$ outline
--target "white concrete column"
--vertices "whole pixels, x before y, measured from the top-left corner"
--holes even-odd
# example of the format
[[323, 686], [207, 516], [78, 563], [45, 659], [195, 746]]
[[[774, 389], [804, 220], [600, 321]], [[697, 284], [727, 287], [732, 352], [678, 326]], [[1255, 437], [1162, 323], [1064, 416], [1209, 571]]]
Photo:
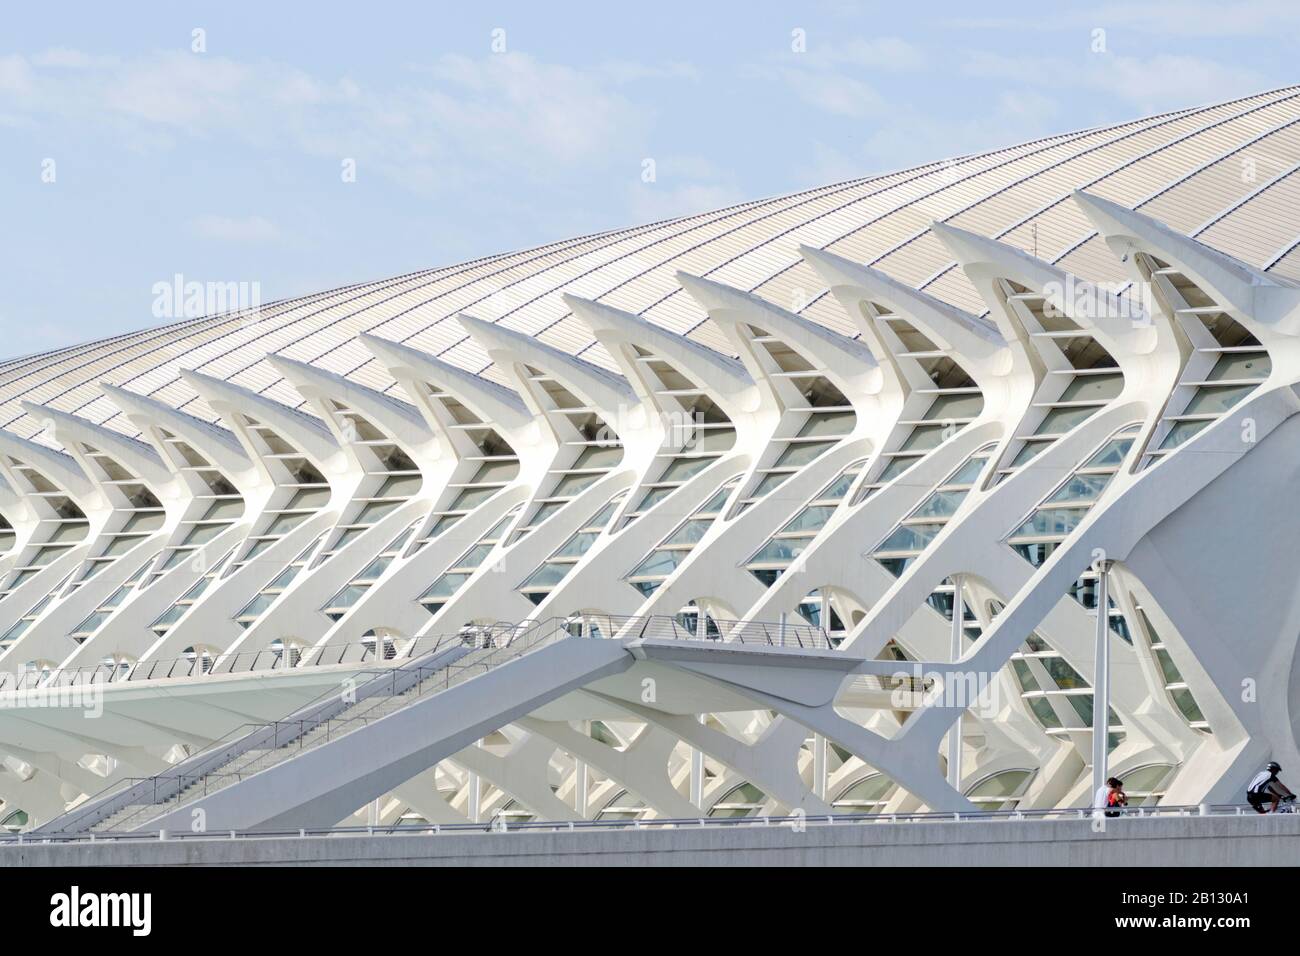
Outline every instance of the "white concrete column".
[[1097, 564], [1096, 600], [1097, 606], [1095, 657], [1095, 669], [1093, 685], [1093, 741], [1092, 756], [1094, 793], [1105, 784], [1107, 778], [1109, 717], [1109, 625], [1108, 573], [1109, 562], [1102, 561]]
[[[951, 580], [954, 588], [952, 606], [952, 618], [950, 652], [951, 661], [956, 662], [962, 656], [964, 603], [962, 595], [962, 584], [960, 575], [952, 575]], [[960, 791], [961, 779], [962, 715], [965, 711], [960, 711], [948, 735], [947, 761], [948, 769], [948, 781], [953, 788]], [[956, 682], [957, 686], [962, 686], [962, 682]]]
[[[704, 768], [704, 755], [703, 751], [693, 748], [691, 752], [690, 779], [690, 801], [696, 807], [703, 811]], [[697, 614], [696, 629], [696, 638], [703, 641], [707, 636], [707, 623], [704, 608], [696, 601]], [[701, 724], [705, 722], [705, 717], [702, 713], [698, 718]]]
[[[691, 755], [690, 782], [690, 802], [703, 811], [704, 767], [704, 751], [697, 749], [693, 749]], [[702, 725], [705, 721], [705, 715], [701, 714], [698, 719]]]
[[[586, 819], [588, 815], [588, 798], [590, 789], [589, 772], [588, 764], [575, 756], [575, 791], [574, 808], [579, 818]], [[591, 721], [585, 720], [581, 722], [582, 732], [588, 739], [591, 735]]]
[[469, 800], [468, 815], [471, 823], [476, 823], [480, 822], [482, 788], [480, 775], [471, 771], [469, 777]]
[[813, 792], [818, 798], [825, 799], [828, 780], [828, 765], [827, 756], [828, 744], [825, 736], [818, 734], [814, 734], [812, 751], [813, 757]]

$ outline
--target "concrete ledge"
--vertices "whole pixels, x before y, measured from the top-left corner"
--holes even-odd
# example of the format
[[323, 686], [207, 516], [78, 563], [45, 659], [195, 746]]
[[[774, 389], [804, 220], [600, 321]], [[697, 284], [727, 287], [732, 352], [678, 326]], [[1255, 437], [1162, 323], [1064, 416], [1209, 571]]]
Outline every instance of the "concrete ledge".
[[1091, 820], [834, 824], [812, 823], [801, 833], [784, 826], [707, 827], [664, 830], [588, 830], [584, 831], [285, 837], [193, 838], [181, 840], [9, 845], [0, 848], [0, 866], [309, 866], [332, 865], [546, 866], [557, 865], [645, 866], [1293, 866], [1300, 862], [1300, 814], [1260, 817], [1175, 817], [1105, 821], [1105, 831], [1095, 832]]

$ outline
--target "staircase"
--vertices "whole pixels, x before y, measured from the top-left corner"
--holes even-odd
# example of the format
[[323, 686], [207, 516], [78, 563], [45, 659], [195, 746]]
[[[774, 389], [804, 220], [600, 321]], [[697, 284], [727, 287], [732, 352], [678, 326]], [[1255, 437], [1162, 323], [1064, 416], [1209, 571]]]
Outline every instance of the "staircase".
[[[128, 804], [90, 827], [91, 832], [130, 831], [166, 811], [177, 808], [316, 747], [369, 722], [375, 721], [402, 708], [430, 689], [443, 686], [450, 663], [434, 670], [413, 686], [395, 695], [374, 697], [354, 704], [342, 713], [298, 734], [281, 735], [275, 746], [254, 746], [210, 771], [184, 778], [176, 794], [164, 800]], [[456, 661], [456, 667], [470, 667], [492, 652], [479, 649], [470, 651]]]
[[158, 817], [321, 746], [405, 708], [418, 699], [456, 685], [523, 654], [569, 634], [561, 620], [550, 620], [519, 627], [482, 629], [439, 645], [420, 659], [382, 673], [358, 687], [351, 700], [333, 699], [304, 708], [286, 719], [263, 725], [243, 735], [232, 744], [219, 745], [151, 778], [133, 780], [121, 791], [96, 799], [39, 829], [59, 833], [91, 832], [108, 834], [139, 829]]

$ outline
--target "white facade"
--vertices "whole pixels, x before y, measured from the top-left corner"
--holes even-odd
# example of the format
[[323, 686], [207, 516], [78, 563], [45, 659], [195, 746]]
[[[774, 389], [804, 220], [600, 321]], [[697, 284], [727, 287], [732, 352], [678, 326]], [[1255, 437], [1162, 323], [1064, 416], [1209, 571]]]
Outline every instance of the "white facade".
[[[545, 641], [454, 663], [439, 723], [362, 720], [368, 770], [342, 745], [261, 769], [308, 795], [291, 808], [242, 781], [210, 806], [239, 824], [401, 820], [578, 819], [1087, 806], [1102, 756], [1138, 802], [1232, 801], [1261, 760], [1300, 765], [1294, 731], [1296, 477], [1300, 434], [1300, 90], [1288, 89], [761, 202], [120, 337], [0, 364], [0, 743], [0, 815], [13, 827], [44, 824], [88, 797], [161, 771], [334, 693], [342, 681], [419, 658], [471, 625], [545, 623], [604, 643]], [[1106, 682], [1109, 719], [1093, 721], [1098, 680]]]

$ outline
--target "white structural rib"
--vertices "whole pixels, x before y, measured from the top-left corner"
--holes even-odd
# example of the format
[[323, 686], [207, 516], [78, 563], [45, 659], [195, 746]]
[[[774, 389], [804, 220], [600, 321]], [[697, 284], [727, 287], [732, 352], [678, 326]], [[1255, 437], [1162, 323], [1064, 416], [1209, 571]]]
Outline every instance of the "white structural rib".
[[[1300, 91], [1292, 88], [924, 167], [280, 303], [254, 323], [220, 316], [0, 364], [0, 825], [72, 832], [173, 828], [202, 808], [211, 827], [610, 820], [1083, 808], [1100, 774], [1121, 776], [1135, 805], [1232, 801], [1261, 761], [1300, 762], [1292, 734], [1296, 609], [1294, 480], [1300, 429], [1300, 231]], [[35, 707], [22, 691], [98, 684], [103, 719], [84, 725], [73, 700]], [[1278, 171], [1260, 183], [1238, 175], [1242, 155], [1268, 149]], [[337, 698], [338, 686], [369, 687], [355, 700]]]

